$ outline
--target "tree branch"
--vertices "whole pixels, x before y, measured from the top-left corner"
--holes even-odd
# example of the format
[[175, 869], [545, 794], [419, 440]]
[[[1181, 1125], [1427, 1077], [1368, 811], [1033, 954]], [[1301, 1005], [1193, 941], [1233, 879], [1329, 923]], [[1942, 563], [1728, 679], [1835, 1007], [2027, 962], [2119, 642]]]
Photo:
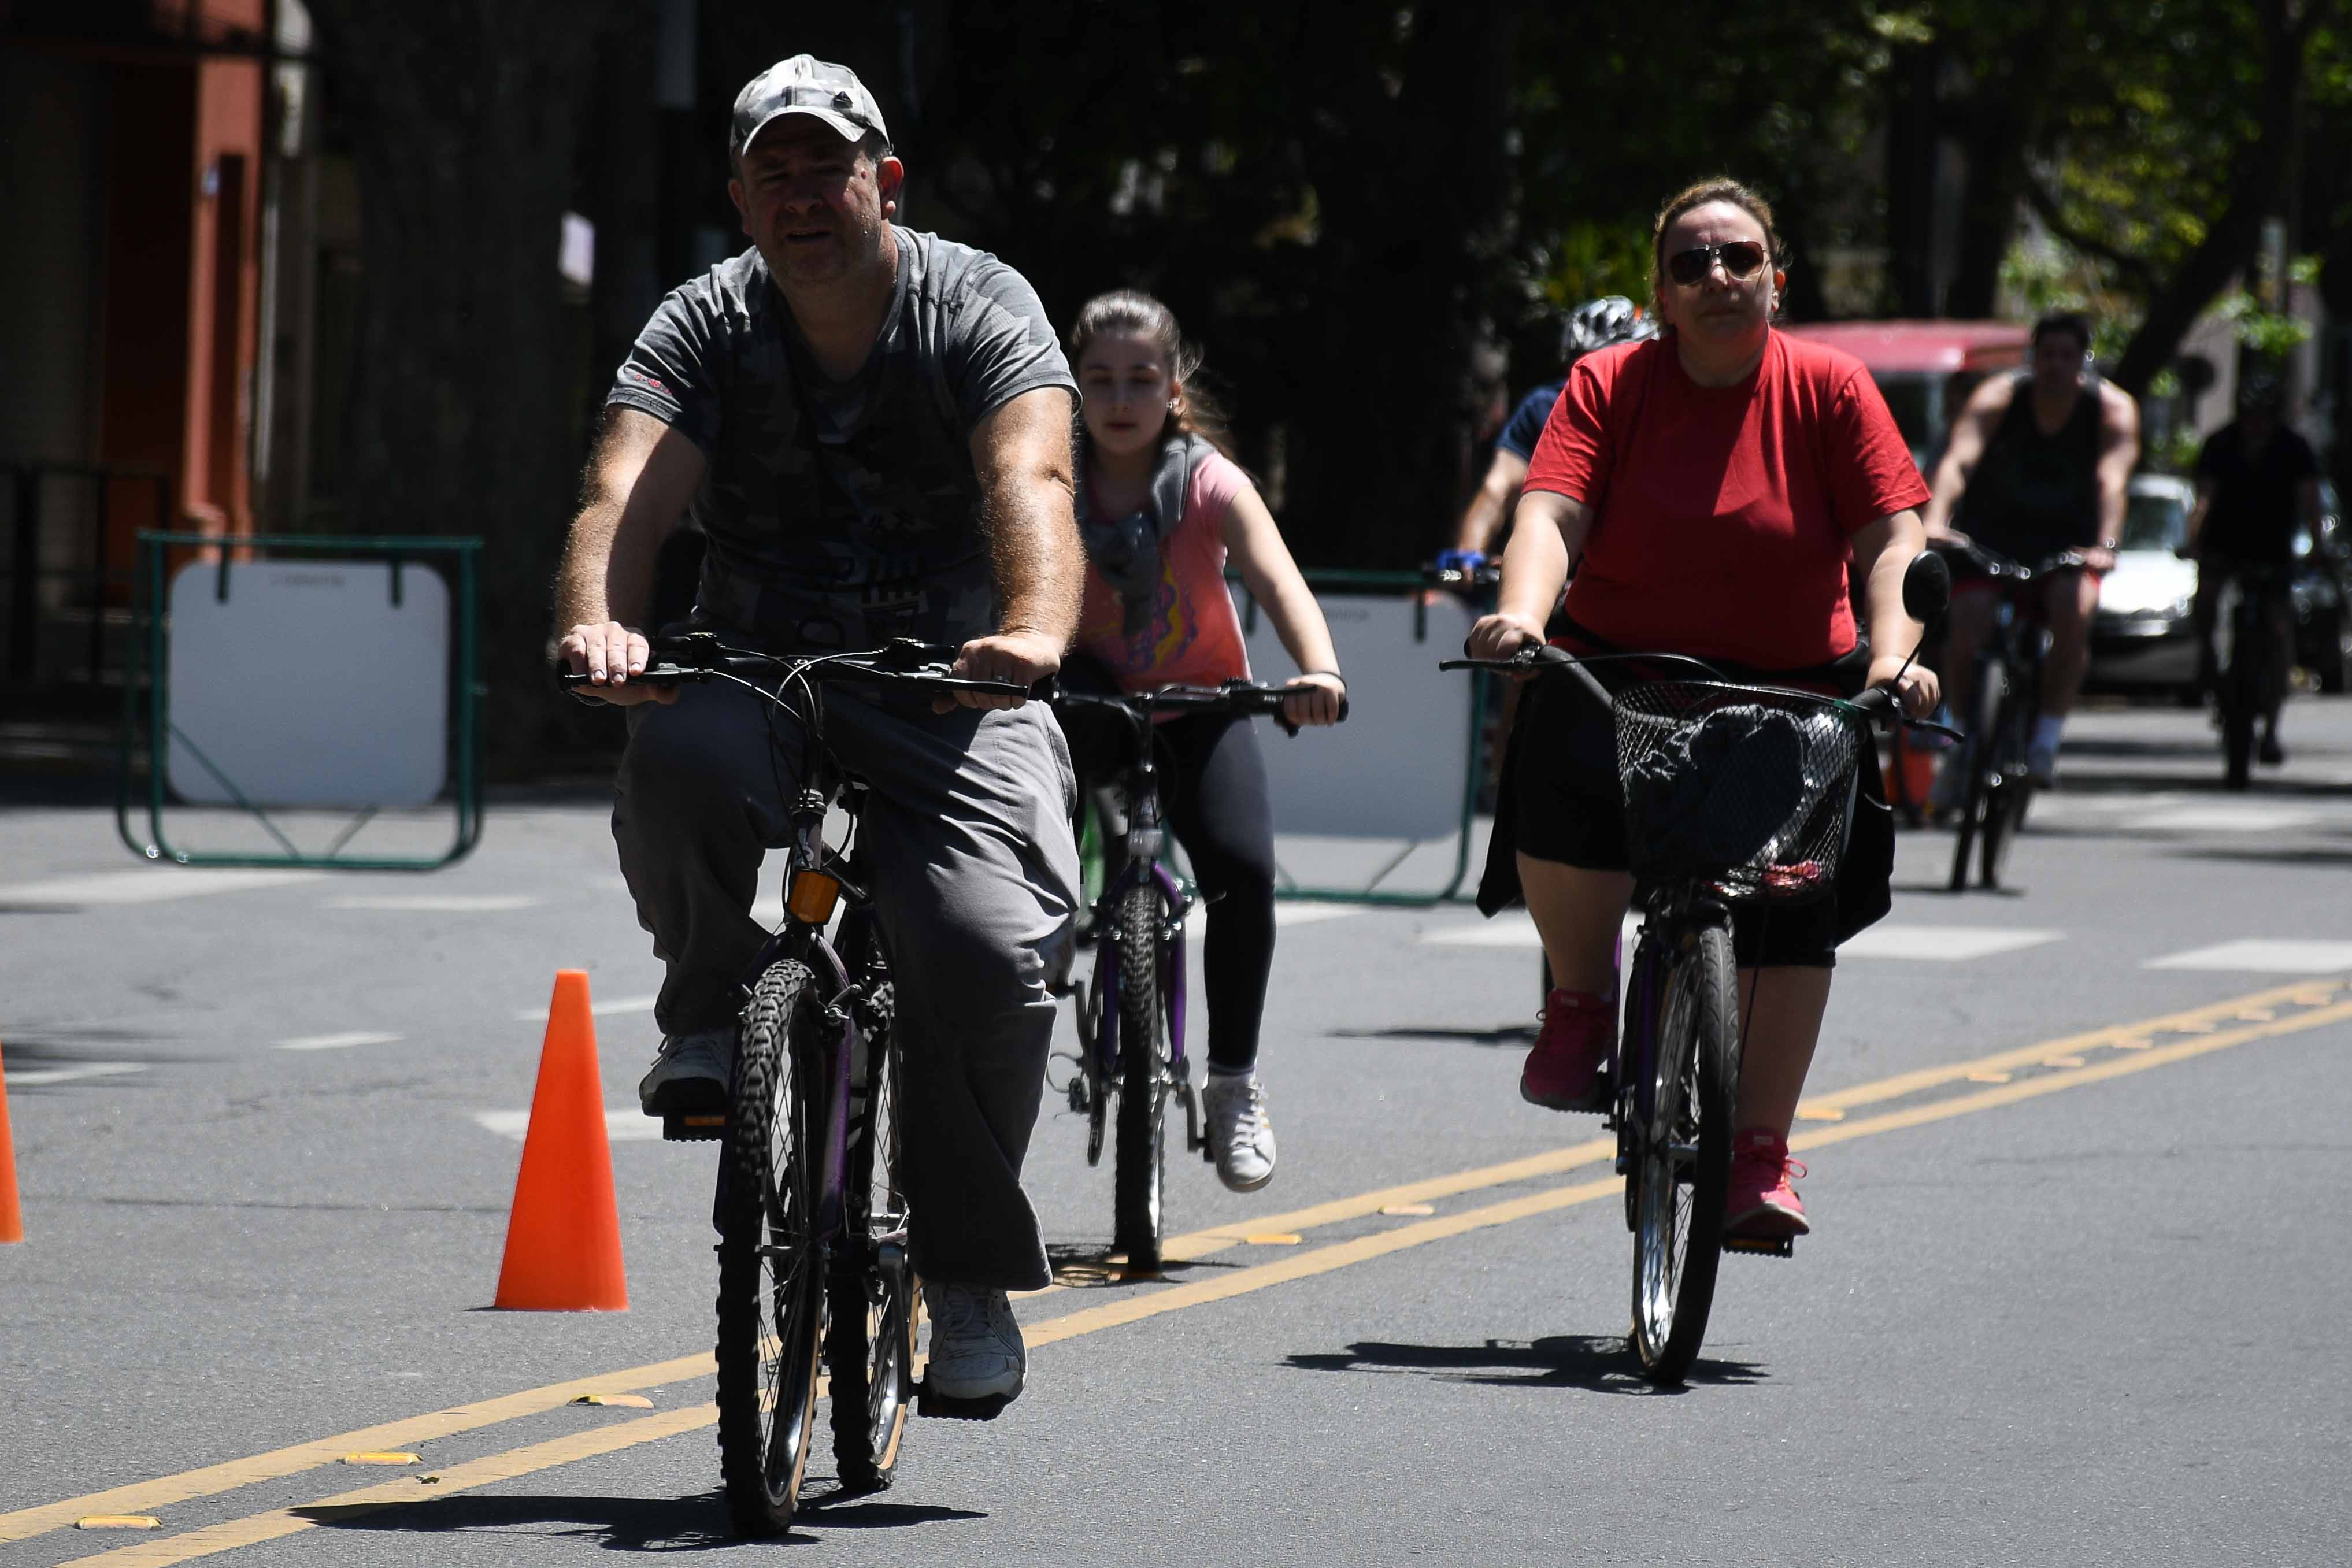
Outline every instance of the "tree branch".
[[2116, 269], [2142, 295], [2154, 295], [2162, 282], [2154, 269], [2144, 259], [2122, 250], [2074, 225], [2065, 217], [2053, 193], [2029, 171], [2020, 180], [2028, 203], [2050, 233], [2074, 249]]

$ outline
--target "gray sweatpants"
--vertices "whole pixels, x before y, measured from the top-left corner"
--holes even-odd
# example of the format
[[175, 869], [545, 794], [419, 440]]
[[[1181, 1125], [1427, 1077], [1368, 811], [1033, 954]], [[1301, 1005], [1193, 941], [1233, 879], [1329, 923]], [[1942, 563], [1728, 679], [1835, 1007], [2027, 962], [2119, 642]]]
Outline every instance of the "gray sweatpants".
[[[860, 850], [894, 966], [914, 1265], [926, 1279], [1014, 1290], [1043, 1288], [1050, 1279], [1037, 1221], [1019, 1182], [1026, 1147], [1038, 1113], [1055, 1009], [1047, 977], [1066, 963], [1079, 883], [1070, 805], [1075, 786], [1067, 749], [1052, 713], [1038, 703], [1007, 712], [959, 709], [946, 716], [879, 706], [835, 689], [825, 696], [826, 742], [844, 765], [869, 782]], [[761, 700], [736, 687], [687, 686], [676, 705], [633, 706], [613, 823], [622, 870], [667, 972], [656, 1019], [666, 1034], [731, 1024], [741, 1005], [741, 987], [769, 933], [750, 913], [764, 850], [785, 840], [806, 737], [794, 720], [777, 715], [774, 743]]]

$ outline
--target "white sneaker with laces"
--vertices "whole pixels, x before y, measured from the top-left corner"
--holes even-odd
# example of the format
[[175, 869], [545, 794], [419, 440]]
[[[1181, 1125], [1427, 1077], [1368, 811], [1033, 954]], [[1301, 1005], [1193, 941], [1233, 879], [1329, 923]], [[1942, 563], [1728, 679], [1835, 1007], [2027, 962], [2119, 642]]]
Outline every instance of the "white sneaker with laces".
[[1004, 1291], [924, 1280], [920, 1285], [932, 1326], [927, 1375], [930, 1393], [950, 1400], [1013, 1399], [1021, 1393], [1025, 1373], [1025, 1343]]
[[1208, 1123], [1210, 1145], [1220, 1178], [1229, 1189], [1240, 1192], [1256, 1191], [1269, 1183], [1276, 1162], [1276, 1142], [1266, 1113], [1264, 1089], [1255, 1072], [1222, 1073], [1212, 1071], [1207, 1077], [1202, 1097]]
[[738, 1030], [732, 1025], [665, 1037], [652, 1068], [640, 1083], [641, 1108], [647, 1116], [725, 1113], [729, 1104]]

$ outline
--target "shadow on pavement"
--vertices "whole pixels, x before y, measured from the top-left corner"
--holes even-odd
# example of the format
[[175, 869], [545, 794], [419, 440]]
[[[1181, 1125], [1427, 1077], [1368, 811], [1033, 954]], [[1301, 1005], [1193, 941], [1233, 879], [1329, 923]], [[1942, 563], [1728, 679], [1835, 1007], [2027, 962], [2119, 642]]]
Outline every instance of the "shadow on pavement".
[[1370, 1040], [1422, 1040], [1449, 1041], [1489, 1047], [1523, 1048], [1533, 1044], [1539, 1031], [1534, 1024], [1515, 1024], [1483, 1030], [1433, 1026], [1402, 1026], [1377, 1030], [1329, 1030], [1328, 1038]]
[[678, 1499], [464, 1494], [386, 1506], [380, 1504], [353, 1509], [317, 1506], [294, 1510], [297, 1514], [329, 1528], [428, 1534], [474, 1531], [508, 1531], [584, 1540], [610, 1551], [670, 1552], [746, 1547], [813, 1544], [821, 1537], [810, 1531], [893, 1528], [986, 1518], [984, 1512], [938, 1505], [878, 1501], [872, 1493], [819, 1490], [812, 1481], [790, 1535], [763, 1542], [745, 1542], [733, 1535], [721, 1495], [716, 1491]]
[[2274, 848], [2252, 847], [2222, 848], [2208, 846], [2170, 852], [2169, 859], [2221, 862], [2259, 864], [2308, 866], [2352, 866], [2352, 848], [2278, 847]]
[[611, 1551], [665, 1552], [705, 1550], [736, 1545], [720, 1495], [715, 1491], [682, 1499], [577, 1496], [461, 1494], [390, 1505], [311, 1506], [291, 1511], [297, 1515], [332, 1529], [433, 1534], [473, 1531], [515, 1531], [586, 1540]]
[[[1358, 1341], [1345, 1354], [1294, 1354], [1286, 1363], [1298, 1370], [1331, 1372], [1360, 1371], [1418, 1374], [1454, 1383], [1511, 1386], [1561, 1386], [1620, 1395], [1671, 1395], [1681, 1390], [1654, 1385], [1642, 1377], [1633, 1350], [1622, 1336], [1562, 1335], [1525, 1342], [1488, 1340], [1476, 1346], [1434, 1346]], [[1702, 1356], [1691, 1368], [1685, 1383], [1696, 1385], [1744, 1385], [1762, 1381], [1762, 1372], [1757, 1364]]]
[[1129, 1271], [1126, 1266], [1125, 1256], [1101, 1244], [1049, 1243], [1046, 1251], [1055, 1284], [1069, 1289], [1095, 1289], [1181, 1279], [1196, 1270], [1229, 1270], [1246, 1266], [1234, 1261], [1213, 1260], [1168, 1260], [1158, 1271]]

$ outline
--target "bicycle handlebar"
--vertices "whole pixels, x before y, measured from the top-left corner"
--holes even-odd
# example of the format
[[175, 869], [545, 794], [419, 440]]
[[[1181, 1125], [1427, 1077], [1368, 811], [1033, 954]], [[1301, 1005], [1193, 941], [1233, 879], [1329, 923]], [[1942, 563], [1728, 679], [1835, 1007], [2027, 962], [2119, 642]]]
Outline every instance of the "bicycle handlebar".
[[[900, 638], [879, 649], [847, 653], [781, 655], [734, 648], [719, 643], [715, 633], [704, 632], [648, 639], [649, 651], [671, 657], [629, 676], [629, 682], [658, 685], [781, 675], [819, 681], [845, 681], [898, 687], [915, 695], [941, 695], [966, 691], [1048, 700], [1056, 695], [1056, 682], [1050, 676], [1030, 686], [949, 674], [958, 649]], [[557, 685], [567, 691], [595, 686], [592, 674], [557, 668]]]
[[[1274, 717], [1288, 735], [1296, 737], [1301, 730], [1283, 715], [1284, 701], [1299, 694], [1303, 688], [1236, 681], [1216, 687], [1174, 685], [1146, 692], [1107, 694], [1058, 691], [1050, 699], [1058, 706], [1087, 706], [1118, 709], [1141, 719], [1155, 712], [1223, 712], [1246, 716], [1264, 714]], [[1349, 700], [1342, 694], [1337, 722], [1346, 722], [1349, 712]]]
[[[1705, 662], [1686, 655], [1669, 653], [1623, 653], [1579, 658], [1551, 644], [1528, 644], [1504, 659], [1463, 658], [1440, 662], [1441, 670], [1482, 669], [1509, 674], [1576, 673], [1591, 681], [1582, 666], [1591, 663], [1630, 661], [1688, 664], [1706, 673], [1710, 679], [1735, 685], [1754, 684], [1732, 680]], [[1958, 741], [1967, 738], [1960, 731], [1928, 719], [1913, 717], [1899, 711], [1891, 687], [1869, 686], [1851, 699], [1841, 699], [1864, 715], [1883, 733], [1898, 722], [1910, 730], [1930, 730]]]
[[2057, 570], [2087, 565], [2087, 559], [2082, 550], [2071, 549], [2056, 552], [2031, 566], [1970, 541], [1948, 535], [1928, 539], [1928, 548], [1961, 556], [1987, 577], [2025, 584]]
[[1499, 562], [1490, 560], [1475, 568], [1443, 567], [1426, 562], [1422, 569], [1423, 582], [1430, 586], [1460, 590], [1494, 588], [1500, 583], [1502, 571]]

